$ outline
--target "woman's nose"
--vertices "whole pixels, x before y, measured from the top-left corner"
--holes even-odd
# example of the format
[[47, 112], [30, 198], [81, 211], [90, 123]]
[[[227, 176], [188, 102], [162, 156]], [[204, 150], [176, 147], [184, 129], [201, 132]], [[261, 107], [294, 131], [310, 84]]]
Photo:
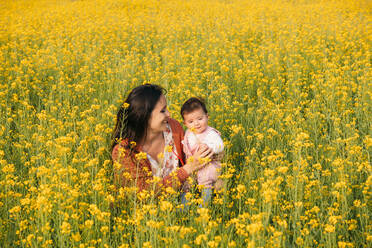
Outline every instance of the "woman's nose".
[[170, 112], [169, 114], [168, 108], [165, 113], [168, 118], [170, 117]]

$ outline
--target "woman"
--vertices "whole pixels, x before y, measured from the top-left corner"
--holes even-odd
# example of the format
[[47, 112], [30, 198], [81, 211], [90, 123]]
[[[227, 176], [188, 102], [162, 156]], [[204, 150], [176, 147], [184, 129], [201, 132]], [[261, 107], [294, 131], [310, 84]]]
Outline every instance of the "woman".
[[[170, 186], [177, 190], [193, 172], [198, 170], [203, 167], [206, 163], [200, 163], [200, 158], [210, 158], [213, 154], [212, 150], [206, 146], [199, 149], [194, 155], [194, 159], [184, 164], [184, 156], [181, 141], [183, 140], [184, 132], [180, 124], [175, 120], [170, 117], [164, 93], [164, 89], [156, 85], [147, 84], [136, 87], [132, 90], [118, 112], [116, 125], [113, 136], [112, 158], [115, 164], [114, 168], [115, 180], [121, 187], [136, 185], [140, 191], [154, 189], [156, 194], [160, 192], [162, 188]], [[154, 175], [162, 179], [154, 185], [151, 182]]]

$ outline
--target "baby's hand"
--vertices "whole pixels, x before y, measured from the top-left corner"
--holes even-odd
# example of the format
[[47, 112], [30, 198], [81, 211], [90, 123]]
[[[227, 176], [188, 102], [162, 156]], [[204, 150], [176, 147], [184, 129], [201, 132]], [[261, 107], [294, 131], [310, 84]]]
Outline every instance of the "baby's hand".
[[198, 150], [199, 149], [208, 149], [209, 148], [206, 144], [203, 143], [199, 144]]

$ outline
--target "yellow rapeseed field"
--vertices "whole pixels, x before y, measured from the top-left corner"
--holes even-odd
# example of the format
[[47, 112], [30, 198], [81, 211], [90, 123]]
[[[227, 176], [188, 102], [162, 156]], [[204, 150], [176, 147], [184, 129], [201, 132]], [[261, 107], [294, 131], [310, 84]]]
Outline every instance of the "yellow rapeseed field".
[[[288, 247], [367, 247], [372, 241], [372, 176], [371, 163], [372, 147], [371, 2], [367, 0], [181, 0], [58, 0], [54, 1], [0, 0], [0, 247]], [[186, 196], [190, 199], [189, 212], [183, 211], [177, 192], [169, 188], [157, 199], [149, 192], [137, 193], [136, 188], [122, 188], [117, 192], [113, 183], [113, 165], [110, 155], [111, 136], [117, 111], [131, 88], [144, 83], [160, 84], [167, 89], [167, 99], [172, 117], [181, 121], [179, 111], [182, 103], [191, 96], [201, 96], [206, 100], [212, 126], [221, 131], [226, 147], [221, 176], [226, 182], [225, 188], [217, 194], [208, 208], [198, 208], [200, 200], [195, 190]]]

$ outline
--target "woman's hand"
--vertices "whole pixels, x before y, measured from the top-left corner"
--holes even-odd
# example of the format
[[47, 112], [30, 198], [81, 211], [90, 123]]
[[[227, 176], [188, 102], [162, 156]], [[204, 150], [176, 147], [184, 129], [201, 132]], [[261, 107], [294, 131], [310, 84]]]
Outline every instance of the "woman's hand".
[[200, 144], [194, 156], [196, 159], [203, 158], [207, 158], [205, 157], [211, 158], [214, 154], [212, 149], [208, 146], [205, 144]]
[[202, 158], [207, 160], [211, 158], [213, 155], [214, 154], [212, 150], [207, 145], [203, 144], [201, 144], [197, 150], [193, 157], [189, 158], [187, 162], [183, 167], [189, 175], [198, 170], [204, 167], [208, 162], [202, 162], [201, 164], [200, 159]]

